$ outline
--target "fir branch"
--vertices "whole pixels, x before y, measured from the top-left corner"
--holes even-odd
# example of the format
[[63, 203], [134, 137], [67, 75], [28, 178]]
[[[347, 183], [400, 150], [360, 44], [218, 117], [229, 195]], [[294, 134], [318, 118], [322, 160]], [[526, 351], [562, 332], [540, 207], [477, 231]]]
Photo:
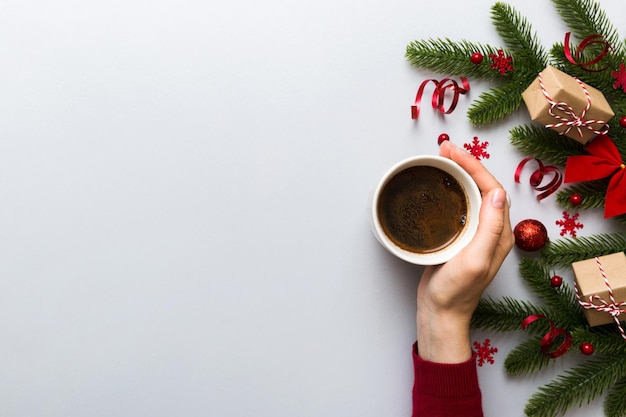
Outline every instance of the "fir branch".
[[[499, 332], [516, 331], [520, 331], [522, 322], [529, 316], [535, 314], [541, 314], [545, 315], [549, 314], [547, 310], [541, 307], [536, 306], [530, 302], [517, 300], [511, 297], [504, 297], [500, 300], [495, 300], [489, 297], [480, 300], [472, 318], [471, 324], [472, 328], [477, 328]], [[546, 323], [546, 327], [538, 330], [545, 332], [548, 328]]]
[[590, 0], [552, 0], [556, 10], [568, 27], [570, 28], [573, 35], [581, 40], [589, 36], [599, 34], [614, 47], [618, 55], [623, 55], [623, 45], [620, 41], [619, 33], [608, 19], [605, 13], [601, 8], [598, 2]]
[[507, 356], [504, 362], [504, 368], [509, 375], [520, 375], [532, 373], [545, 368], [551, 361], [550, 357], [543, 354], [541, 350], [541, 336], [527, 339], [514, 348]]
[[584, 149], [581, 144], [554, 131], [538, 125], [522, 125], [514, 127], [510, 131], [510, 141], [523, 155], [530, 155], [546, 163], [564, 166], [569, 156], [576, 155], [584, 153]]
[[621, 357], [626, 361], [626, 343], [622, 337], [616, 325], [613, 323], [604, 325], [592, 327], [588, 326], [581, 326], [571, 331], [574, 346], [579, 345], [584, 342], [590, 343], [594, 346], [596, 354], [611, 355], [616, 358]]
[[[606, 193], [608, 184], [607, 181], [601, 180], [599, 181], [591, 181], [578, 183], [574, 183], [567, 187], [562, 189], [557, 193], [556, 200], [559, 205], [568, 210], [584, 210], [604, 207]], [[582, 202], [578, 205], [574, 205], [569, 201], [571, 194], [579, 194], [582, 198]]]
[[492, 7], [491, 14], [492, 21], [496, 30], [505, 43], [513, 53], [515, 65], [523, 61], [524, 65], [532, 68], [531, 72], [535, 74], [542, 70], [548, 64], [548, 55], [541, 45], [536, 34], [532, 30], [531, 26], [525, 18], [511, 6], [502, 2], [498, 2]]
[[514, 80], [512, 80], [500, 86], [492, 88], [482, 93], [472, 104], [468, 110], [467, 115], [471, 123], [477, 126], [485, 126], [508, 116], [514, 112], [520, 107], [522, 100], [521, 94], [525, 89], [528, 84]]
[[604, 412], [606, 417], [622, 417], [626, 416], [626, 378], [622, 378], [611, 387], [605, 399], [604, 406]]
[[588, 403], [600, 395], [616, 381], [622, 378], [626, 373], [626, 361], [617, 361], [611, 356], [597, 357], [566, 371], [554, 380], [540, 388], [538, 392], [532, 395], [525, 408], [526, 414], [531, 417], [552, 417], [557, 414], [564, 414], [568, 408], [574, 405], [582, 406], [584, 402]]
[[[603, 92], [608, 101], [614, 101], [611, 99], [619, 98], [622, 92], [614, 89], [613, 84], [614, 80], [611, 74], [611, 70], [599, 71], [590, 71], [579, 65], [571, 63], [565, 56], [563, 44], [559, 43], [553, 46], [550, 52], [555, 61], [559, 62], [559, 69], [569, 75], [577, 78], [589, 85]], [[595, 58], [598, 54], [592, 54], [588, 52], [581, 57], [576, 59], [580, 62], [587, 62]], [[611, 69], [613, 66], [613, 58], [609, 57], [602, 61], [599, 65], [608, 65]]]
[[565, 266], [575, 262], [592, 258], [596, 256], [601, 256], [623, 251], [626, 251], [626, 234], [622, 233], [600, 233], [590, 236], [581, 236], [574, 238], [567, 237], [548, 242], [542, 250], [541, 255], [542, 260], [549, 265], [558, 265]]
[[550, 285], [550, 271], [546, 264], [534, 258], [523, 258], [520, 262], [519, 266], [521, 279], [524, 279], [536, 295], [544, 300], [550, 312], [547, 317], [554, 321], [558, 327], [572, 328], [580, 325], [586, 323], [583, 313], [571, 288], [564, 284], [557, 290]]
[[441, 74], [457, 75], [478, 78], [495, 80], [500, 78], [499, 73], [490, 69], [489, 65], [476, 65], [471, 62], [470, 57], [474, 52], [478, 52], [486, 56], [490, 54], [497, 54], [498, 49], [490, 46], [467, 41], [455, 42], [447, 38], [443, 39], [416, 40], [410, 43], [406, 49], [405, 56], [410, 63], [419, 68]]

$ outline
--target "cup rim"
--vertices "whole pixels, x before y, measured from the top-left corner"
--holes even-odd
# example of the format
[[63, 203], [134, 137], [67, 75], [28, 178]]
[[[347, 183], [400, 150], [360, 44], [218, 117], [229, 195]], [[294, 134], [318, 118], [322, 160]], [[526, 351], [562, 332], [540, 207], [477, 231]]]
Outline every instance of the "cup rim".
[[[374, 232], [380, 243], [390, 252], [399, 258], [407, 262], [418, 265], [438, 265], [446, 262], [459, 253], [469, 243], [476, 233], [478, 226], [479, 214], [482, 198], [479, 188], [471, 176], [462, 167], [452, 160], [438, 155], [417, 155], [399, 161], [386, 171], [379, 181], [373, 193], [371, 212]], [[466, 225], [459, 236], [449, 245], [437, 251], [428, 253], [417, 253], [401, 248], [391, 241], [384, 232], [377, 213], [378, 201], [382, 189], [393, 176], [403, 170], [415, 166], [432, 166], [443, 170], [454, 176], [464, 190], [468, 200], [468, 211]]]

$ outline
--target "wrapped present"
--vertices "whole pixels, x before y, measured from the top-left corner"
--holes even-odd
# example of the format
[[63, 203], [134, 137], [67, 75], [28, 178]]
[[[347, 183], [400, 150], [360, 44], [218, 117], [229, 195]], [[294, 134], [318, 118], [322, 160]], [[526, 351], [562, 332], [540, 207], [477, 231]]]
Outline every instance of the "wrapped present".
[[619, 321], [626, 320], [626, 255], [622, 252], [612, 254], [572, 263], [575, 278], [577, 295], [579, 302], [584, 309], [585, 317], [591, 327], [615, 322], [623, 335], [624, 333]]
[[607, 123], [614, 113], [604, 96], [600, 91], [565, 73], [553, 67], [547, 66], [521, 95], [526, 105], [532, 120], [580, 142], [586, 144], [597, 135], [609, 133]]

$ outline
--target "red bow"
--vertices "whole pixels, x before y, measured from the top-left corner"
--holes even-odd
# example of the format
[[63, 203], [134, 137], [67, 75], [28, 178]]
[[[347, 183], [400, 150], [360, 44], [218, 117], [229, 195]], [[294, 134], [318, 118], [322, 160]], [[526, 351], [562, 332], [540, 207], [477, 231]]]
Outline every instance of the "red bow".
[[619, 151], [611, 139], [606, 135], [598, 135], [590, 144], [586, 146], [586, 150], [591, 155], [582, 155], [572, 156], [567, 159], [564, 178], [564, 183], [595, 180], [605, 178], [611, 176], [607, 190], [605, 200], [605, 208], [604, 217], [606, 218], [615, 216], [626, 213], [626, 191], [625, 170], [626, 166], [623, 162]]

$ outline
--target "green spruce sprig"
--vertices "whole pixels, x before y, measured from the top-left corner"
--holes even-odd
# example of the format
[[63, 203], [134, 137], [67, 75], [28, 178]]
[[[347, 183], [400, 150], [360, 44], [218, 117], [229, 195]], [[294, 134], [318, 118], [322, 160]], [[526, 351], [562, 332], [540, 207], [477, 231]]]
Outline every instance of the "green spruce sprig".
[[584, 147], [576, 141], [558, 134], [554, 131], [538, 125], [518, 125], [510, 130], [510, 141], [519, 151], [526, 155], [531, 155], [545, 163], [564, 166], [569, 156], [580, 154], [584, 152]]
[[[472, 318], [472, 327], [499, 332], [516, 331], [520, 331], [522, 322], [528, 317], [535, 314], [549, 314], [548, 310], [541, 306], [536, 305], [529, 301], [518, 300], [511, 297], [504, 297], [498, 301], [491, 298], [483, 298], [479, 303]], [[548, 330], [549, 325], [545, 321], [542, 327], [535, 327], [540, 331], [544, 332]]]
[[[556, 199], [558, 204], [567, 210], [585, 210], [599, 208], [603, 207], [605, 202], [605, 197], [607, 186], [607, 181], [603, 180], [596, 181], [590, 181], [578, 183], [574, 183], [558, 191]], [[571, 194], [578, 194], [584, 197], [579, 205], [575, 205], [571, 203], [570, 198]]]
[[552, 0], [556, 10], [563, 20], [565, 24], [569, 27], [573, 35], [581, 40], [591, 35], [600, 34], [611, 44], [618, 55], [623, 55], [623, 46], [620, 42], [619, 34], [602, 9], [598, 2], [590, 0]]
[[490, 54], [497, 54], [498, 49], [488, 45], [466, 41], [455, 42], [447, 38], [443, 39], [435, 39], [431, 38], [423, 40], [416, 40], [412, 42], [407, 46], [405, 56], [411, 64], [422, 69], [438, 73], [456, 76], [463, 76], [491, 80], [495, 80], [499, 78], [498, 72], [490, 69], [488, 65], [476, 65], [471, 62], [469, 58], [473, 53], [478, 52], [486, 57]]
[[[514, 56], [516, 71], [524, 72], [523, 76], [532, 76], [531, 81], [536, 77], [537, 73], [543, 69], [548, 62], [549, 58], [538, 38], [527, 19], [511, 6], [502, 2], [498, 2], [491, 8], [491, 18], [497, 32]], [[526, 83], [524, 90], [528, 85]]]
[[626, 415], [626, 394], [626, 378], [622, 378], [615, 382], [611, 388], [610, 388], [604, 403], [604, 412], [607, 417], [620, 417]]
[[[504, 366], [508, 375], [523, 375], [536, 372], [548, 366], [552, 361], [549, 356], [543, 354], [541, 348], [541, 342], [542, 336], [535, 336], [527, 339], [522, 342], [509, 353], [505, 359]], [[536, 322], [537, 324], [546, 322]], [[536, 325], [533, 322], [531, 326]]]
[[526, 415], [534, 417], [552, 417], [558, 414], [563, 414], [572, 406], [582, 406], [598, 397], [626, 374], [626, 361], [616, 361], [612, 356], [597, 356], [582, 364], [566, 371], [551, 382], [541, 387], [538, 392], [532, 395], [525, 408]]
[[567, 237], [552, 241], [547, 242], [542, 251], [542, 260], [550, 265], [559, 266], [568, 266], [575, 262], [593, 258], [593, 257], [606, 255], [626, 250], [626, 235], [622, 233], [602, 233], [589, 236], [579, 236], [575, 238]]
[[[470, 107], [467, 114], [469, 121], [477, 126], [484, 126], [505, 118], [517, 110], [522, 103], [521, 94], [548, 62], [548, 55], [540, 44], [528, 21], [509, 5], [499, 2], [494, 5], [491, 10], [492, 21], [498, 33], [502, 37], [506, 47], [499, 47], [466, 41], [455, 42], [449, 39], [430, 39], [413, 41], [407, 46], [405, 56], [410, 63], [419, 68], [439, 73], [500, 81], [500, 85], [480, 94]], [[499, 50], [513, 58], [514, 71], [502, 74], [496, 69], [492, 69], [488, 57], [492, 55], [497, 55]], [[485, 58], [481, 64], [471, 63], [470, 56], [476, 52], [481, 53]]]
[[568, 286], [564, 285], [557, 291], [550, 283], [551, 271], [548, 265], [540, 259], [532, 258], [523, 258], [520, 262], [519, 268], [521, 278], [527, 283], [534, 293], [544, 301], [546, 308], [550, 311], [547, 315], [549, 319], [553, 320], [558, 327], [572, 328], [585, 323], [585, 319], [574, 293]]

